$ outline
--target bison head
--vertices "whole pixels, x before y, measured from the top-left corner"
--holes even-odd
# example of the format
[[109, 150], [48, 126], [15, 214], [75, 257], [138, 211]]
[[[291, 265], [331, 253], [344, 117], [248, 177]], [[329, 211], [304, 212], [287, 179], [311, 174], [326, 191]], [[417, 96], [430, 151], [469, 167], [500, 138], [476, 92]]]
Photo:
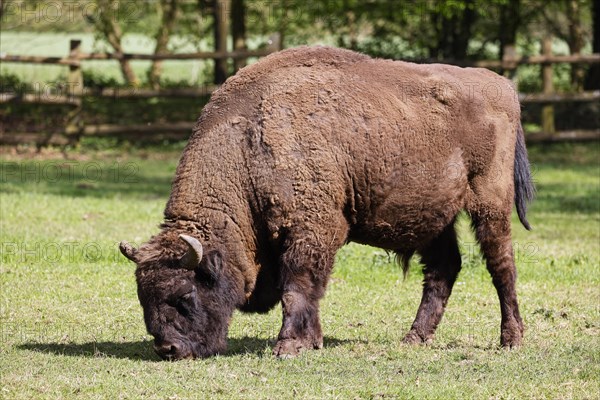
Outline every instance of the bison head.
[[137, 264], [136, 276], [139, 300], [143, 308], [145, 322], [148, 332], [155, 337], [154, 349], [162, 359], [170, 360], [210, 356], [222, 352], [226, 349], [226, 336], [235, 301], [231, 296], [235, 291], [231, 288], [223, 266], [223, 257], [220, 251], [210, 251], [203, 255], [203, 246], [196, 238], [182, 234], [176, 240], [153, 240], [136, 250], [126, 242], [121, 242], [120, 249], [125, 256]]

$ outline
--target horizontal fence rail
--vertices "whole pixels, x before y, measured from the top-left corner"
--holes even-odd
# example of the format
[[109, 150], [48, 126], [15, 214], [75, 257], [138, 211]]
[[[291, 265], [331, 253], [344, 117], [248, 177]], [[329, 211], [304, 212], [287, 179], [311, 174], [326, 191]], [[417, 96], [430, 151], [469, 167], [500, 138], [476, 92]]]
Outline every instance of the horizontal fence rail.
[[[157, 98], [195, 98], [209, 95], [218, 89], [219, 85], [205, 85], [197, 87], [151, 89], [134, 87], [84, 87], [81, 65], [88, 60], [141, 60], [149, 61], [182, 60], [237, 60], [264, 57], [280, 49], [278, 37], [274, 35], [267, 46], [257, 50], [245, 50], [202, 52], [175, 54], [91, 53], [80, 52], [81, 40], [71, 40], [67, 57], [54, 57], [15, 55], [0, 53], [0, 62], [69, 66], [69, 86], [46, 88], [30, 93], [26, 90], [0, 93], [0, 103], [24, 103], [72, 106], [74, 111], [70, 112], [63, 134], [53, 132], [44, 134], [36, 133], [5, 132], [0, 125], [0, 144], [15, 144], [29, 142], [40, 144], [66, 144], [85, 136], [115, 136], [125, 138], [137, 138], [142, 137], [184, 139], [191, 133], [194, 123], [189, 121], [124, 125], [116, 124], [87, 124], [81, 120], [82, 98], [142, 99]], [[542, 65], [542, 93], [519, 93], [519, 101], [523, 104], [542, 104], [541, 120], [542, 132], [527, 132], [526, 139], [531, 142], [544, 142], [594, 140], [600, 139], [600, 130], [572, 130], [557, 132], [554, 127], [554, 104], [563, 103], [600, 101], [600, 90], [571, 93], [555, 93], [552, 83], [552, 65], [558, 63], [581, 64], [600, 64], [600, 54], [553, 55], [551, 51], [551, 38], [545, 38], [542, 44], [543, 54], [532, 56], [517, 56], [513, 46], [507, 46], [504, 50], [504, 58], [500, 60], [482, 60], [422, 59], [409, 61], [424, 63], [444, 63], [467, 67], [479, 67], [500, 70], [507, 76], [515, 79], [517, 68], [522, 65]]]
[[501, 60], [467, 60], [445, 59], [419, 58], [421, 59], [406, 59], [405, 61], [420, 63], [442, 63], [465, 67], [476, 67], [492, 69], [513, 69], [518, 66], [525, 65], [555, 64], [557, 63], [580, 64], [585, 64], [600, 63], [600, 54], [589, 54], [583, 55], [579, 54], [577, 55], [544, 55], [528, 56], [506, 57]]
[[[226, 59], [237, 59], [261, 57], [271, 54], [274, 49], [267, 48], [253, 51], [241, 50], [226, 52], [210, 52], [154, 54], [116, 53], [80, 53], [75, 57], [53, 57], [18, 55], [0, 54], [0, 61], [16, 63], [47, 64], [70, 65], [76, 66], [80, 65], [80, 61], [97, 60], [144, 60], [148, 61], [167, 60], [203, 60]], [[543, 55], [531, 56], [506, 57], [502, 60], [465, 60], [424, 58], [412, 59], [405, 59], [405, 61], [420, 63], [441, 63], [469, 67], [477, 67], [493, 69], [500, 68], [507, 69], [522, 65], [531, 65], [563, 63], [579, 64], [600, 63], [600, 54], [580, 55], [555, 55], [547, 56]]]
[[573, 102], [585, 102], [600, 101], [600, 90], [593, 91], [568, 93], [519, 93], [519, 101], [524, 104], [529, 103], [550, 103]]
[[98, 60], [145, 60], [149, 61], [180, 60], [204, 60], [227, 59], [238, 59], [263, 57], [272, 53], [272, 49], [266, 48], [262, 50], [248, 51], [214, 52], [180, 53], [182, 54], [152, 54], [112, 53], [80, 53], [75, 57], [52, 57], [34, 56], [18, 55], [0, 54], [0, 62], [40, 64], [53, 64], [71, 66], [80, 66], [81, 61]]
[[80, 97], [90, 97], [124, 99], [144, 99], [157, 97], [186, 98], [194, 98], [209, 95], [219, 88], [219, 85], [207, 85], [195, 88], [178, 88], [152, 89], [128, 87], [112, 88], [83, 88], [83, 90], [75, 92], [67, 88], [64, 90], [58, 89], [54, 91], [41, 91], [33, 93], [22, 92], [8, 92], [0, 93], [0, 103], [19, 102], [27, 103], [80, 105]]

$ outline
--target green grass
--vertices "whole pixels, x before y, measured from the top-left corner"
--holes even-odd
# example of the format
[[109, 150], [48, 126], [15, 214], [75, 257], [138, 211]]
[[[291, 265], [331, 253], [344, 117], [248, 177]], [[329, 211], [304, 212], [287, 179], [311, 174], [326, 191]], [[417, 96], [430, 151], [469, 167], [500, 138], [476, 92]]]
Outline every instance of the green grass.
[[380, 250], [352, 244], [339, 251], [335, 271], [322, 307], [325, 349], [306, 353], [293, 360], [279, 361], [269, 354], [280, 325], [280, 307], [265, 315], [235, 314], [231, 328], [228, 353], [214, 358], [173, 363], [161, 362], [151, 349], [151, 337], [146, 333], [136, 295], [133, 266], [119, 254], [115, 244], [123, 239], [139, 243], [156, 233], [178, 157], [179, 148], [166, 152], [132, 148], [129, 153], [112, 151], [69, 153], [70, 160], [51, 152], [40, 155], [12, 155], [6, 152], [1, 156], [0, 225], [1, 260], [0, 273], [0, 397], [8, 399], [103, 398], [193, 399], [198, 398], [282, 398], [547, 399], [597, 399], [600, 394], [600, 285], [600, 178], [598, 145], [594, 144], [530, 148], [539, 194], [529, 213], [534, 230], [528, 233], [514, 221], [514, 239], [519, 272], [518, 290], [522, 313], [527, 327], [524, 347], [510, 351], [498, 349], [500, 314], [496, 295], [465, 218], [459, 221], [464, 266], [433, 345], [410, 348], [399, 342], [413, 320], [419, 301], [422, 275], [415, 261], [406, 281], [391, 256]]

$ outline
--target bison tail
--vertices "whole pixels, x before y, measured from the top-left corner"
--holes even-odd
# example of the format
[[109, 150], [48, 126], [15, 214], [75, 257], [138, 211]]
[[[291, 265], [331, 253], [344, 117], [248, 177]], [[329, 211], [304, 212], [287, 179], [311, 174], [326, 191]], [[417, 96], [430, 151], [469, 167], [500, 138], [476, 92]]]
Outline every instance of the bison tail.
[[519, 122], [517, 129], [517, 134], [515, 151], [514, 166], [515, 203], [518, 216], [520, 221], [527, 230], [531, 230], [531, 227], [526, 217], [527, 208], [527, 204], [533, 200], [535, 196], [535, 187], [532, 179], [529, 162], [526, 149], [523, 128]]

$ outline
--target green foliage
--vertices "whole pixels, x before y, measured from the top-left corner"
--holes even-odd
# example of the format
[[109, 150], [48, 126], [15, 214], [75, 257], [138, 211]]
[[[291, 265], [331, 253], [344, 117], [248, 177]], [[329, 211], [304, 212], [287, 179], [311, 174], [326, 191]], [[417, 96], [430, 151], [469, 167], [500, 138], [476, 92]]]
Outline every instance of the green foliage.
[[[500, 54], [500, 38], [510, 27], [507, 22], [516, 26], [519, 39], [519, 53], [526, 55], [537, 54], [539, 41], [546, 34], [553, 33], [562, 44], [570, 40], [569, 21], [567, 2], [549, 2], [538, 0], [453, 0], [400, 2], [396, 0], [333, 0], [325, 1], [285, 0], [245, 0], [246, 11], [246, 25], [249, 47], [254, 48], [275, 32], [281, 32], [285, 46], [320, 43], [350, 48], [376, 56], [394, 58], [497, 58]], [[5, 5], [5, 14], [2, 18], [3, 31], [66, 32], [93, 32], [95, 36], [95, 51], [111, 50], [101, 27], [109, 21], [115, 23], [123, 33], [123, 39], [142, 35], [146, 38], [155, 38], [160, 20], [159, 1], [126, 2], [114, 0], [98, 0], [82, 2], [45, 0], [9, 0]], [[180, 0], [179, 4], [180, 16], [174, 27], [168, 47], [170, 51], [198, 51], [211, 49], [213, 45], [212, 27], [214, 23], [210, 1], [194, 1]], [[584, 42], [591, 42], [591, 0], [579, 2], [580, 18]], [[557, 89], [566, 91], [570, 90], [569, 66], [557, 66]], [[135, 74], [139, 77], [145, 77], [150, 63], [132, 63]], [[540, 79], [530, 74], [523, 82], [525, 90], [534, 90]], [[150, 40], [142, 50], [126, 44], [126, 51], [149, 52], [153, 50], [154, 42]], [[164, 80], [170, 85], [179, 81], [186, 83], [183, 77], [167, 75]], [[502, 18], [507, 9], [512, 10], [516, 4], [517, 14], [507, 20]], [[100, 85], [106, 84], [99, 77], [90, 76], [92, 83]], [[205, 77], [210, 78], [210, 65], [206, 63]], [[96, 64], [94, 69], [104, 69]]]
[[158, 19], [154, 2], [146, 1], [91, 0], [87, 1], [53, 0], [4, 0], [4, 13], [2, 17], [3, 30], [43, 32], [88, 32], [93, 31], [101, 13], [108, 14], [109, 18], [122, 25], [124, 32], [131, 32], [148, 33], [153, 32], [157, 24]]
[[467, 219], [461, 216], [458, 227], [464, 265], [433, 345], [415, 347], [400, 344], [420, 301], [422, 275], [415, 260], [406, 281], [393, 258], [381, 250], [352, 244], [339, 251], [334, 274], [321, 308], [325, 349], [305, 353], [296, 359], [280, 361], [269, 355], [282, 320], [280, 307], [264, 315], [234, 314], [227, 353], [211, 359], [172, 363], [160, 362], [152, 350], [152, 339], [145, 331], [141, 309], [137, 301], [133, 265], [118, 253], [117, 241], [125, 239], [138, 244], [157, 232], [182, 144], [165, 150], [134, 147], [114, 149], [97, 142], [93, 153], [87, 145], [63, 155], [50, 149], [18, 156], [3, 152], [0, 162], [0, 366], [0, 394], [7, 399], [143, 398], [154, 399], [221, 398], [227, 399], [288, 398], [527, 399], [554, 398], [594, 399], [600, 370], [598, 287], [600, 283], [599, 220], [598, 145], [530, 146], [529, 151], [539, 196], [529, 212], [534, 231], [526, 232], [513, 217], [515, 252], [519, 268], [518, 293], [526, 329], [524, 347], [509, 351], [498, 348], [500, 316], [496, 293], [476, 246]]
[[0, 92], [13, 92], [22, 93], [31, 90], [31, 84], [22, 80], [19, 76], [14, 73], [10, 72], [0, 72]]
[[96, 70], [92, 70], [84, 69], [82, 71], [83, 79], [83, 83], [84, 87], [93, 89], [98, 88], [123, 87], [124, 85], [120, 80], [113, 76], [108, 76], [100, 71]]

